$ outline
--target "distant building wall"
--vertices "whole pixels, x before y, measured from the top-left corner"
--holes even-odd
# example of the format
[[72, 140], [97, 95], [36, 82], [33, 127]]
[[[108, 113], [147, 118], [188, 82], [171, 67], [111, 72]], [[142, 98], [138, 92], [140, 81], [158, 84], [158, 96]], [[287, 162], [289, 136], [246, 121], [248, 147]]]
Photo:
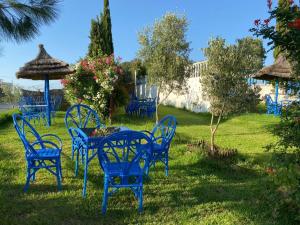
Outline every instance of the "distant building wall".
[[[184, 108], [194, 112], [209, 112], [210, 103], [204, 99], [203, 94], [203, 89], [200, 81], [201, 75], [203, 71], [207, 65], [207, 61], [200, 61], [202, 62], [197, 62], [192, 65], [192, 76], [188, 79], [187, 84], [187, 89], [185, 93], [177, 93], [173, 92], [164, 100], [163, 105], [170, 105], [179, 108]], [[137, 82], [136, 93], [137, 97], [142, 98], [155, 98], [157, 89], [155, 87], [147, 85], [146, 79], [142, 79]], [[275, 94], [275, 90], [272, 84], [260, 81], [255, 84], [252, 80], [248, 85], [255, 85], [261, 87], [260, 95], [262, 100], [267, 93], [274, 99]], [[287, 95], [285, 94], [285, 90], [281, 89], [279, 91], [279, 101], [287, 99]], [[164, 92], [161, 97], [161, 99], [164, 99]]]

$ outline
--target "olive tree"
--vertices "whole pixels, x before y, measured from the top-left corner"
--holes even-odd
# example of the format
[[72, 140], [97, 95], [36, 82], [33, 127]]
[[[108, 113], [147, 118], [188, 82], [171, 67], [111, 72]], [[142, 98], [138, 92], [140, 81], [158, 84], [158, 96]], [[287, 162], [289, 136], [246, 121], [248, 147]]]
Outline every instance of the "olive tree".
[[[179, 16], [173, 13], [168, 13], [160, 20], [156, 21], [152, 27], [148, 27], [139, 33], [139, 42], [141, 46], [138, 55], [145, 65], [147, 70], [147, 81], [149, 84], [157, 87], [156, 110], [156, 121], [158, 121], [158, 106], [174, 91], [178, 92], [184, 90], [187, 78], [190, 76], [190, 62], [189, 58], [190, 50], [189, 43], [186, 39], [186, 35], [188, 24], [187, 19], [183, 16]], [[160, 98], [163, 93], [163, 97], [161, 100]]]
[[215, 140], [215, 135], [223, 116], [235, 113], [240, 113], [245, 111], [258, 102], [258, 96], [252, 88], [248, 85], [247, 80], [248, 76], [259, 70], [263, 65], [265, 54], [262, 43], [259, 39], [246, 38], [238, 40], [235, 44], [230, 45], [226, 43], [225, 39], [219, 38], [209, 40], [208, 47], [203, 50], [208, 61], [207, 66], [204, 70], [200, 80], [203, 90], [204, 96], [210, 103], [211, 121], [210, 125], [211, 137], [211, 145], [210, 150], [212, 154], [216, 153], [216, 149], [214, 144]]

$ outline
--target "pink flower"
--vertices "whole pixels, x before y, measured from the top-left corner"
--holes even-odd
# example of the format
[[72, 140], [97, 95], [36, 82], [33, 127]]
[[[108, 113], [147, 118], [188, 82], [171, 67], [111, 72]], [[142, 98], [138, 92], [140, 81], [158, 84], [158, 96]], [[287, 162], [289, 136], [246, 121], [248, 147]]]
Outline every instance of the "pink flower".
[[96, 135], [97, 134], [97, 130], [96, 129], [92, 131], [91, 135], [92, 137]]
[[111, 57], [107, 57], [106, 60], [106, 64], [110, 65], [112, 61]]
[[93, 79], [96, 80], [98, 79], [97, 76], [93, 76]]
[[272, 6], [272, 0], [267, 0], [267, 4], [269, 9], [271, 10]]
[[119, 74], [122, 75], [123, 75], [123, 69], [121, 68], [119, 68]]
[[264, 22], [267, 27], [269, 25], [270, 19], [265, 19]]
[[63, 86], [65, 86], [70, 82], [68, 80], [64, 79], [63, 79], [60, 81]]
[[289, 0], [289, 4], [291, 5], [294, 4], [294, 0]]
[[77, 98], [78, 103], [81, 103], [83, 100], [81, 98]]
[[258, 26], [260, 23], [261, 22], [260, 19], [256, 19], [254, 22], [255, 26]]
[[83, 69], [87, 69], [89, 64], [88, 65], [88, 61], [86, 60], [82, 60], [81, 63], [81, 67], [82, 65]]

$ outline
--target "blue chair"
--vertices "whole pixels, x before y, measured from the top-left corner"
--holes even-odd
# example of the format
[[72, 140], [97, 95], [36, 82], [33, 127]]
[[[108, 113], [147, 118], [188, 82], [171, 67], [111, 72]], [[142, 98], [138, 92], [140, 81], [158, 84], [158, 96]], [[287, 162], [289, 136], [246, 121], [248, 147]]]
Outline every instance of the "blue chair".
[[[130, 188], [139, 202], [139, 212], [142, 212], [143, 200], [143, 175], [150, 162], [144, 159], [149, 159], [148, 153], [152, 151], [152, 141], [147, 135], [141, 132], [133, 131], [120, 131], [122, 132], [115, 133], [103, 139], [100, 144], [98, 151], [98, 157], [100, 165], [104, 172], [104, 189], [102, 207], [102, 213], [105, 214], [107, 209], [107, 205], [108, 197], [121, 188]], [[111, 192], [109, 192], [109, 188], [113, 188]]]
[[[13, 114], [13, 120], [14, 126], [24, 146], [25, 150], [25, 156], [27, 163], [27, 169], [26, 184], [24, 188], [25, 193], [29, 189], [30, 180], [35, 180], [35, 176], [37, 171], [41, 169], [46, 169], [52, 174], [56, 176], [57, 182], [58, 190], [61, 190], [62, 169], [61, 168], [61, 158], [62, 144], [61, 139], [57, 136], [53, 134], [47, 134], [40, 136], [37, 132], [32, 126], [25, 118], [18, 114]], [[55, 140], [55, 142], [52, 141]]]
[[265, 99], [267, 110], [267, 114], [281, 115], [282, 111], [282, 103], [278, 103], [274, 102], [270, 95], [265, 95]]
[[169, 166], [168, 168], [169, 154], [169, 150], [171, 142], [175, 134], [177, 123], [176, 119], [175, 117], [171, 115], [167, 115], [157, 123], [151, 132], [145, 131], [150, 136], [153, 143], [153, 150], [150, 155], [149, 163], [149, 167], [147, 167], [147, 172], [146, 170], [147, 175], [149, 173], [149, 169], [151, 166], [155, 166], [155, 163], [159, 161], [163, 163], [165, 166], [165, 172], [166, 176], [168, 176]]
[[105, 127], [105, 125], [101, 124], [100, 119], [96, 111], [95, 111], [88, 106], [83, 104], [77, 104], [72, 106], [67, 110], [64, 121], [69, 134], [70, 134], [72, 141], [72, 159], [74, 159], [74, 155], [76, 150], [78, 150], [77, 142], [76, 141], [77, 137], [73, 135], [75, 134], [74, 133], [71, 128], [96, 128]]

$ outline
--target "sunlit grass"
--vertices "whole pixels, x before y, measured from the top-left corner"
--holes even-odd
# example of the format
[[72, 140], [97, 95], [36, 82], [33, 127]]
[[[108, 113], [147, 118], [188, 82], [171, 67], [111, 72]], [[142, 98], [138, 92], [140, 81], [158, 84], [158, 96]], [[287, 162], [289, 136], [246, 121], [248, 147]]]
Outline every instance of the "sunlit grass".
[[[194, 140], [203, 139], [209, 140], [209, 127], [210, 115], [205, 113], [197, 114], [169, 107], [162, 107], [159, 115], [174, 114], [178, 120], [178, 128], [170, 152], [170, 176], [165, 177], [162, 165], [158, 164], [156, 168], [151, 170], [150, 178], [145, 180], [144, 191], [144, 212], [140, 215], [137, 210], [138, 203], [130, 191], [123, 190], [109, 199], [107, 215], [103, 216], [101, 212], [101, 206], [103, 186], [103, 174], [100, 169], [96, 158], [90, 165], [86, 200], [81, 197], [83, 174], [82, 166], [78, 177], [74, 177], [74, 163], [70, 157], [71, 149], [70, 140], [63, 122], [64, 112], [60, 112], [51, 128], [47, 128], [37, 125], [36, 129], [41, 133], [54, 133], [60, 136], [64, 143], [62, 159], [63, 167], [63, 188], [62, 192], [57, 192], [55, 177], [45, 172], [40, 172], [37, 176], [37, 180], [31, 184], [28, 193], [23, 193], [22, 189], [25, 182], [25, 164], [23, 147], [12, 125], [8, 122], [0, 127], [0, 208], [1, 224], [148, 224], [287, 224], [287, 221], [278, 221], [272, 217], [272, 210], [265, 197], [265, 189], [268, 183], [264, 171], [264, 164], [267, 163], [268, 154], [264, 152], [264, 146], [276, 140], [268, 131], [269, 127], [277, 123], [279, 118], [262, 114], [245, 114], [240, 116], [229, 118], [223, 121], [217, 134], [217, 144], [224, 147], [233, 147], [238, 149], [240, 156], [237, 161], [231, 162], [215, 161], [208, 159], [198, 151], [187, 149], [186, 144]], [[153, 120], [130, 118], [120, 112], [114, 117], [115, 125], [122, 125], [137, 130], [151, 129], [154, 124]]]

